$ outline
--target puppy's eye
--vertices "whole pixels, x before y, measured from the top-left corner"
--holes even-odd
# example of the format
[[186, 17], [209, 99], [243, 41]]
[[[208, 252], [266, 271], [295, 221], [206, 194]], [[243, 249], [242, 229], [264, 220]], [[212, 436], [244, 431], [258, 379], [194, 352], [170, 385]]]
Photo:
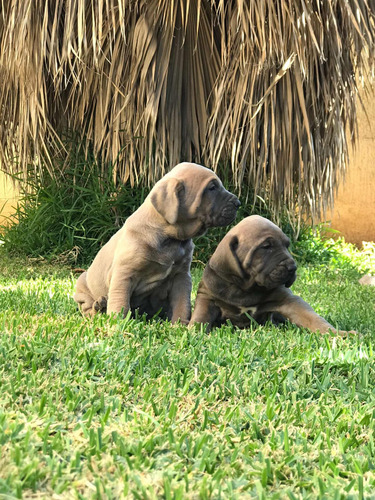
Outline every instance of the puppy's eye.
[[263, 249], [268, 249], [272, 247], [270, 246], [272, 246], [270, 242], [265, 242], [262, 246]]
[[215, 184], [210, 184], [208, 187], [208, 191], [213, 191], [217, 189], [217, 185]]

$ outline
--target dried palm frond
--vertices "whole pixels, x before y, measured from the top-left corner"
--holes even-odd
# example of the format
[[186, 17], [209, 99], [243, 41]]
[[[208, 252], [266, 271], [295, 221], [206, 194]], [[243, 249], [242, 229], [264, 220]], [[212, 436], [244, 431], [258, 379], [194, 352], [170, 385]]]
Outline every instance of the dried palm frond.
[[252, 2], [237, 0], [237, 2], [220, 2], [219, 13], [223, 34], [228, 34], [223, 45], [221, 70], [215, 88], [215, 109], [209, 121], [207, 151], [209, 157], [214, 164], [230, 152], [233, 175], [238, 185], [249, 184], [260, 190], [267, 188], [272, 207], [277, 210], [286, 204], [294, 214], [297, 203], [299, 216], [304, 211], [313, 215], [330, 206], [338, 179], [347, 166], [347, 148], [344, 131], [347, 125], [354, 140], [356, 133], [356, 88], [355, 71], [368, 73], [374, 62], [375, 27], [374, 23], [375, 3], [370, 1], [302, 1], [287, 0]]
[[27, 169], [31, 163], [37, 169], [46, 167], [53, 172], [57, 165], [56, 158], [68, 155], [61, 138], [65, 129], [80, 132], [83, 148], [92, 147], [105, 169], [109, 162], [115, 165], [114, 175], [120, 181], [152, 183], [180, 160], [196, 160], [216, 169], [220, 163], [229, 164], [233, 179], [239, 189], [250, 186], [262, 195], [266, 194], [276, 214], [282, 205], [294, 213], [318, 214], [332, 202], [335, 189], [347, 163], [346, 126], [353, 141], [356, 136], [356, 99], [358, 78], [366, 82], [373, 78], [375, 38], [375, 0], [225, 0], [2, 0], [0, 6], [0, 168], [13, 172]]

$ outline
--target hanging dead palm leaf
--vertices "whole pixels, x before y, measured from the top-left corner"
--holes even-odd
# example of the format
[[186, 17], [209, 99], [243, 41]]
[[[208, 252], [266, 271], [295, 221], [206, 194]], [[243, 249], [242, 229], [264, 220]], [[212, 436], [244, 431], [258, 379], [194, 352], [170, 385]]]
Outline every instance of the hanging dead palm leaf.
[[347, 164], [346, 127], [352, 139], [356, 137], [356, 99], [358, 78], [368, 81], [373, 76], [375, 37], [375, 0], [265, 0], [261, 1], [185, 0], [3, 0], [1, 4], [0, 29], [0, 168], [12, 172], [29, 168], [54, 170], [59, 163], [55, 159], [70, 155], [61, 139], [65, 129], [80, 133], [83, 148], [92, 147], [105, 169], [109, 162], [115, 165], [114, 174], [120, 182], [152, 183], [180, 160], [196, 160], [215, 169], [219, 163], [227, 165], [239, 190], [249, 185], [268, 199], [276, 214], [282, 206], [288, 207], [291, 214], [318, 214], [332, 202], [334, 192]]

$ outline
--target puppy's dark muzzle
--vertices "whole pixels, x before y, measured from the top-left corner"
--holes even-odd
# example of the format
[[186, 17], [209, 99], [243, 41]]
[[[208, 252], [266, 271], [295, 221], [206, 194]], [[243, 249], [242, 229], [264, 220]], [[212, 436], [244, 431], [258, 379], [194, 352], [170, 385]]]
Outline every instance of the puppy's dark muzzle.
[[264, 286], [269, 289], [275, 288], [282, 285], [289, 287], [293, 284], [296, 278], [296, 272], [297, 266], [292, 258], [283, 260], [276, 265], [271, 272], [267, 273], [264, 279], [263, 283], [258, 283], [262, 286]]
[[296, 273], [297, 267], [294, 261], [289, 261], [291, 262], [286, 265], [288, 273], [287, 278], [285, 285], [286, 287], [290, 287], [294, 282], [296, 279]]
[[236, 216], [238, 208], [240, 207], [241, 203], [239, 199], [233, 195], [231, 195], [230, 199], [229, 199], [220, 213], [217, 218], [217, 225], [224, 226], [228, 225], [233, 222]]
[[238, 209], [241, 205], [241, 204], [240, 200], [236, 197], [234, 195], [232, 202], [235, 205], [236, 209], [237, 211]]

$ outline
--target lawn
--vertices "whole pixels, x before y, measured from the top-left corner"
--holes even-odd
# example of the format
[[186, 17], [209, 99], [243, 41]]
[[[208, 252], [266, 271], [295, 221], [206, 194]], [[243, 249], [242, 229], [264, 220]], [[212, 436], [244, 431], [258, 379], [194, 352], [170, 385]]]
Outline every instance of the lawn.
[[[9, 258], [0, 253], [0, 385], [0, 498], [110, 499], [257, 498], [375, 498], [375, 370], [374, 365], [375, 317], [375, 287], [362, 287], [357, 282], [359, 274], [355, 268], [331, 264], [302, 266], [293, 289], [333, 324], [343, 329], [355, 329], [360, 333], [349, 337], [323, 336], [289, 325], [281, 327], [254, 325], [242, 331], [228, 325], [209, 334], [164, 322], [97, 317], [92, 320], [81, 318], [72, 299], [75, 278], [67, 267]], [[195, 287], [202, 269], [196, 268], [193, 273]]]

